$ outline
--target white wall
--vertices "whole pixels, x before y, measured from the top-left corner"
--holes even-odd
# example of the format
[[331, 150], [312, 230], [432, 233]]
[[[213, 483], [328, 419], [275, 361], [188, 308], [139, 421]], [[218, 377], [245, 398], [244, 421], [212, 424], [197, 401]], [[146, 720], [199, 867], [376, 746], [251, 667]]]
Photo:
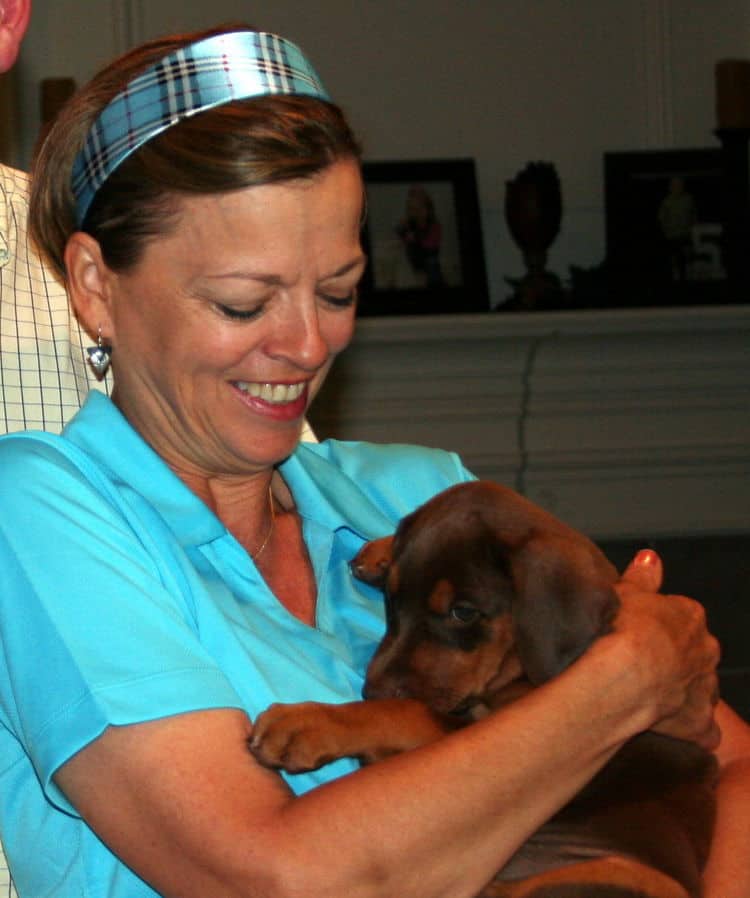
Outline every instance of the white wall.
[[50, 0], [35, 0], [33, 25], [23, 54], [21, 74], [24, 106], [24, 162], [38, 122], [36, 84], [44, 76], [74, 76], [80, 83], [100, 64], [130, 44], [162, 32], [196, 28], [228, 19], [247, 19], [264, 28], [280, 31], [303, 46], [314, 60], [330, 91], [350, 114], [371, 159], [473, 157], [477, 160], [485, 242], [494, 303], [508, 295], [503, 276], [521, 274], [520, 255], [509, 237], [502, 213], [504, 186], [529, 160], [554, 161], [562, 180], [565, 208], [562, 232], [551, 253], [550, 266], [565, 278], [570, 263], [587, 266], [600, 262], [604, 251], [602, 155], [606, 150], [664, 147], [714, 146], [713, 65], [718, 58], [750, 55], [750, 4], [745, 0], [342, 0]]

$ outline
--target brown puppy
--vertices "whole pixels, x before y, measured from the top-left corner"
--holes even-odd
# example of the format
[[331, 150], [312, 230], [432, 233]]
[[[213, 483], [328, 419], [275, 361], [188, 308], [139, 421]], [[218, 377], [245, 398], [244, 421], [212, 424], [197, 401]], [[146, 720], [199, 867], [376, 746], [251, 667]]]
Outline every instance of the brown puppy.
[[[330, 707], [314, 703], [272, 707], [257, 720], [251, 747], [262, 763], [295, 771], [314, 768], [337, 757], [355, 756], [369, 762], [424, 743], [473, 720], [555, 675], [576, 659], [597, 636], [606, 633], [617, 610], [616, 571], [592, 542], [507, 488], [478, 481], [453, 487], [435, 497], [401, 522], [395, 535], [366, 545], [351, 564], [356, 577], [385, 589], [387, 631], [366, 672], [365, 702]], [[697, 898], [711, 834], [715, 759], [692, 744], [653, 734], [644, 734], [629, 742], [578, 798], [536, 833], [481, 894], [488, 898]]]

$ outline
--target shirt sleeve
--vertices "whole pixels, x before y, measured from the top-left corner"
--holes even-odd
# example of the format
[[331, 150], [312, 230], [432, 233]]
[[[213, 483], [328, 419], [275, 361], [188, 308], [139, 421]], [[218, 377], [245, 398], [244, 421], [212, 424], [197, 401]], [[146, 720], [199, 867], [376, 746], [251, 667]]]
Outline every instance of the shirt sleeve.
[[92, 482], [92, 474], [50, 442], [6, 436], [0, 444], [0, 633], [3, 648], [0, 672], [0, 715], [29, 755], [50, 800], [69, 811], [73, 811], [50, 779], [57, 768], [111, 725], [124, 725], [206, 707], [242, 707], [234, 688], [200, 644], [178, 545], [156, 545], [153, 531], [117, 491]]

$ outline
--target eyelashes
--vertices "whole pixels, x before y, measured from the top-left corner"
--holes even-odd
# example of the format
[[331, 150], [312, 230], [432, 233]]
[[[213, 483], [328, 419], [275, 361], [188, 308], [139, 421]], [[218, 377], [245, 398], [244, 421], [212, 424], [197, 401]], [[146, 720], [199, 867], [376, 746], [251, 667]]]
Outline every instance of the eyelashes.
[[[220, 303], [215, 303], [216, 307], [222, 315], [232, 320], [241, 321], [248, 321], [260, 316], [265, 306], [265, 302], [249, 309], [242, 309]], [[357, 290], [355, 289], [345, 296], [337, 296], [326, 294], [320, 294], [319, 298], [324, 302], [335, 308], [345, 309], [350, 307], [356, 303], [357, 299]]]
[[357, 290], [353, 289], [349, 294], [343, 297], [339, 297], [328, 295], [322, 295], [321, 298], [332, 306], [339, 308], [347, 308], [355, 304], [357, 297]]
[[249, 320], [255, 318], [260, 314], [262, 307], [258, 307], [246, 310], [232, 307], [217, 303], [216, 307], [224, 316], [233, 320]]

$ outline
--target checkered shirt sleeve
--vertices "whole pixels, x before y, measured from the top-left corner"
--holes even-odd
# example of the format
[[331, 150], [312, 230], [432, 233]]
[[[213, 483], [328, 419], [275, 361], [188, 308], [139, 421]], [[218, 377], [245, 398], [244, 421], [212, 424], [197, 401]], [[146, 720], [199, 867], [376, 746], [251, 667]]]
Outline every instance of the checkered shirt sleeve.
[[0, 898], [18, 898], [18, 896], [7, 866], [7, 862], [1, 844], [0, 847]]
[[[0, 165], [0, 433], [29, 429], [41, 429], [58, 432], [80, 406], [90, 388], [107, 390], [107, 384], [97, 382], [85, 359], [85, 346], [92, 342], [81, 330], [70, 308], [64, 289], [40, 260], [27, 236], [28, 176]], [[0, 898], [4, 896], [0, 879]]]

